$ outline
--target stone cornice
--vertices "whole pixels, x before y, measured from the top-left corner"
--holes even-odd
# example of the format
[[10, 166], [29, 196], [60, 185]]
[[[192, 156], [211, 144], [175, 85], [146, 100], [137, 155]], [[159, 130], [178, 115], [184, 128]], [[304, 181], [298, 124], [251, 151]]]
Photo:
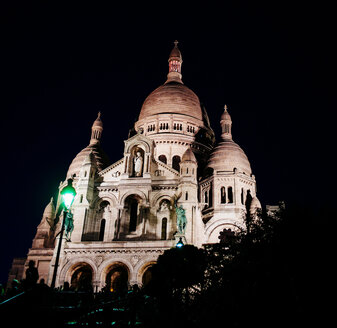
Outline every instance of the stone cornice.
[[105, 249], [105, 248], [98, 249], [86, 248], [80, 248], [76, 249], [72, 248], [68, 249], [64, 249], [64, 253], [68, 255], [69, 254], [85, 254], [89, 255], [106, 254], [158, 254], [162, 254], [165, 250], [171, 248], [169, 247], [164, 247], [160, 248], [150, 248], [146, 249], [134, 248]]

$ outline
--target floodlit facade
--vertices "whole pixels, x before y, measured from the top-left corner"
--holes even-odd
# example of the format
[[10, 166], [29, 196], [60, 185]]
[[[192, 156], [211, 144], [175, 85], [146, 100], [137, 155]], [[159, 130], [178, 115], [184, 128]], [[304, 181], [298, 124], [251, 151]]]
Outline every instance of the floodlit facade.
[[[129, 138], [124, 141], [124, 153], [118, 161], [111, 164], [101, 145], [103, 134], [103, 125], [100, 113], [93, 124], [88, 146], [78, 153], [70, 165], [64, 182], [60, 184], [60, 192], [67, 183], [67, 179], [71, 178], [77, 194], [71, 209], [74, 229], [68, 237], [63, 239], [56, 282], [57, 287], [67, 281], [75, 288], [91, 285], [96, 292], [105, 287], [115, 292], [127, 284], [146, 284], [151, 277], [151, 267], [165, 250], [175, 246], [179, 240], [200, 247], [204, 244], [219, 242], [220, 233], [244, 228], [244, 218], [247, 211], [253, 211], [261, 205], [256, 197], [256, 182], [247, 157], [239, 145], [233, 141], [231, 132], [232, 122], [226, 105], [220, 120], [222, 131], [221, 140], [217, 144], [205, 109], [200, 103], [198, 96], [182, 82], [182, 57], [176, 41], [169, 57], [169, 70], [166, 82], [153, 91], [145, 100], [140, 111], [139, 117]], [[57, 224], [54, 232], [50, 228], [55, 222], [55, 215], [60, 203], [60, 196], [55, 206], [53, 200], [47, 205], [26, 261], [34, 260], [40, 275], [47, 283], [51, 283], [59, 238], [57, 234], [60, 230], [62, 219]]]

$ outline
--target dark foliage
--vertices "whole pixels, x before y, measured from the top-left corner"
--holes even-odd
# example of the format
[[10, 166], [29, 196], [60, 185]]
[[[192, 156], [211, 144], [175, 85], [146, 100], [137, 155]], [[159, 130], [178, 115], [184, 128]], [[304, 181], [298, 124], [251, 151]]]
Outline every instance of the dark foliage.
[[255, 220], [248, 222], [247, 231], [239, 233], [233, 238], [228, 239], [225, 243], [206, 245], [203, 250], [187, 245], [180, 249], [173, 249], [165, 252], [159, 259], [155, 267], [152, 291], [155, 298], [151, 308], [153, 312], [149, 326], [204, 327], [218, 326], [220, 321], [222, 327], [244, 327], [254, 325], [261, 327], [295, 326], [300, 327], [316, 322], [321, 325], [325, 317], [319, 310], [323, 299], [320, 272], [325, 269], [322, 251], [323, 241], [318, 232], [317, 223], [335, 218], [335, 213], [330, 211], [316, 213], [296, 207], [292, 207], [273, 215], [261, 213]]

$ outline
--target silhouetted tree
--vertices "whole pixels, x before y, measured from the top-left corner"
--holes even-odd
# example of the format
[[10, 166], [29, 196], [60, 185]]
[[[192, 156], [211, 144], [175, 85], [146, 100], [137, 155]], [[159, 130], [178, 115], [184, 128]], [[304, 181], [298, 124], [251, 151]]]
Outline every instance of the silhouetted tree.
[[165, 251], [158, 259], [152, 270], [152, 279], [147, 288], [148, 293], [155, 297], [157, 308], [151, 309], [152, 313], [153, 326], [171, 327], [173, 326], [177, 327], [184, 326], [191, 314], [190, 310], [190, 306], [196, 295], [200, 293], [206, 265], [205, 254], [203, 250], [191, 245], [185, 245], [180, 248], [173, 248]]
[[211, 327], [220, 325], [227, 328], [252, 326], [267, 327], [303, 327], [324, 318], [319, 312], [319, 305], [325, 300], [320, 293], [324, 287], [321, 271], [326, 269], [326, 265], [333, 257], [326, 257], [329, 253], [330, 243], [325, 243], [328, 233], [321, 230], [321, 225], [327, 228], [327, 222], [332, 223], [336, 217], [336, 211], [316, 211], [294, 206], [290, 206], [271, 215], [264, 212], [249, 220], [248, 230], [239, 232], [217, 244], [205, 245], [204, 250], [197, 249], [187, 245], [184, 253], [177, 249], [168, 250], [159, 258], [154, 270], [154, 279], [151, 286], [154, 297], [152, 307], [152, 326], [187, 327]]

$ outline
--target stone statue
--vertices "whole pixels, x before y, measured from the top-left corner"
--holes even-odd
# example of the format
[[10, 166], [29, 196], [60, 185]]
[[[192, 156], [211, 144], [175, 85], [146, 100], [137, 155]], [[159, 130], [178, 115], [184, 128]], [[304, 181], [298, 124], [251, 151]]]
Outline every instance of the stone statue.
[[185, 229], [186, 227], [187, 221], [185, 213], [185, 209], [184, 209], [181, 204], [178, 208], [178, 206], [174, 206], [176, 207], [177, 221], [177, 225], [178, 231], [180, 234], [184, 234], [185, 233]]
[[72, 232], [74, 230], [73, 219], [73, 215], [70, 211], [66, 213], [65, 220], [65, 236], [67, 241], [72, 241], [70, 240]]
[[142, 176], [143, 162], [143, 157], [142, 157], [140, 152], [138, 150], [134, 159], [134, 173], [136, 177]]
[[160, 212], [168, 211], [169, 209], [169, 202], [166, 200], [164, 200], [160, 205], [159, 209], [157, 210]]

